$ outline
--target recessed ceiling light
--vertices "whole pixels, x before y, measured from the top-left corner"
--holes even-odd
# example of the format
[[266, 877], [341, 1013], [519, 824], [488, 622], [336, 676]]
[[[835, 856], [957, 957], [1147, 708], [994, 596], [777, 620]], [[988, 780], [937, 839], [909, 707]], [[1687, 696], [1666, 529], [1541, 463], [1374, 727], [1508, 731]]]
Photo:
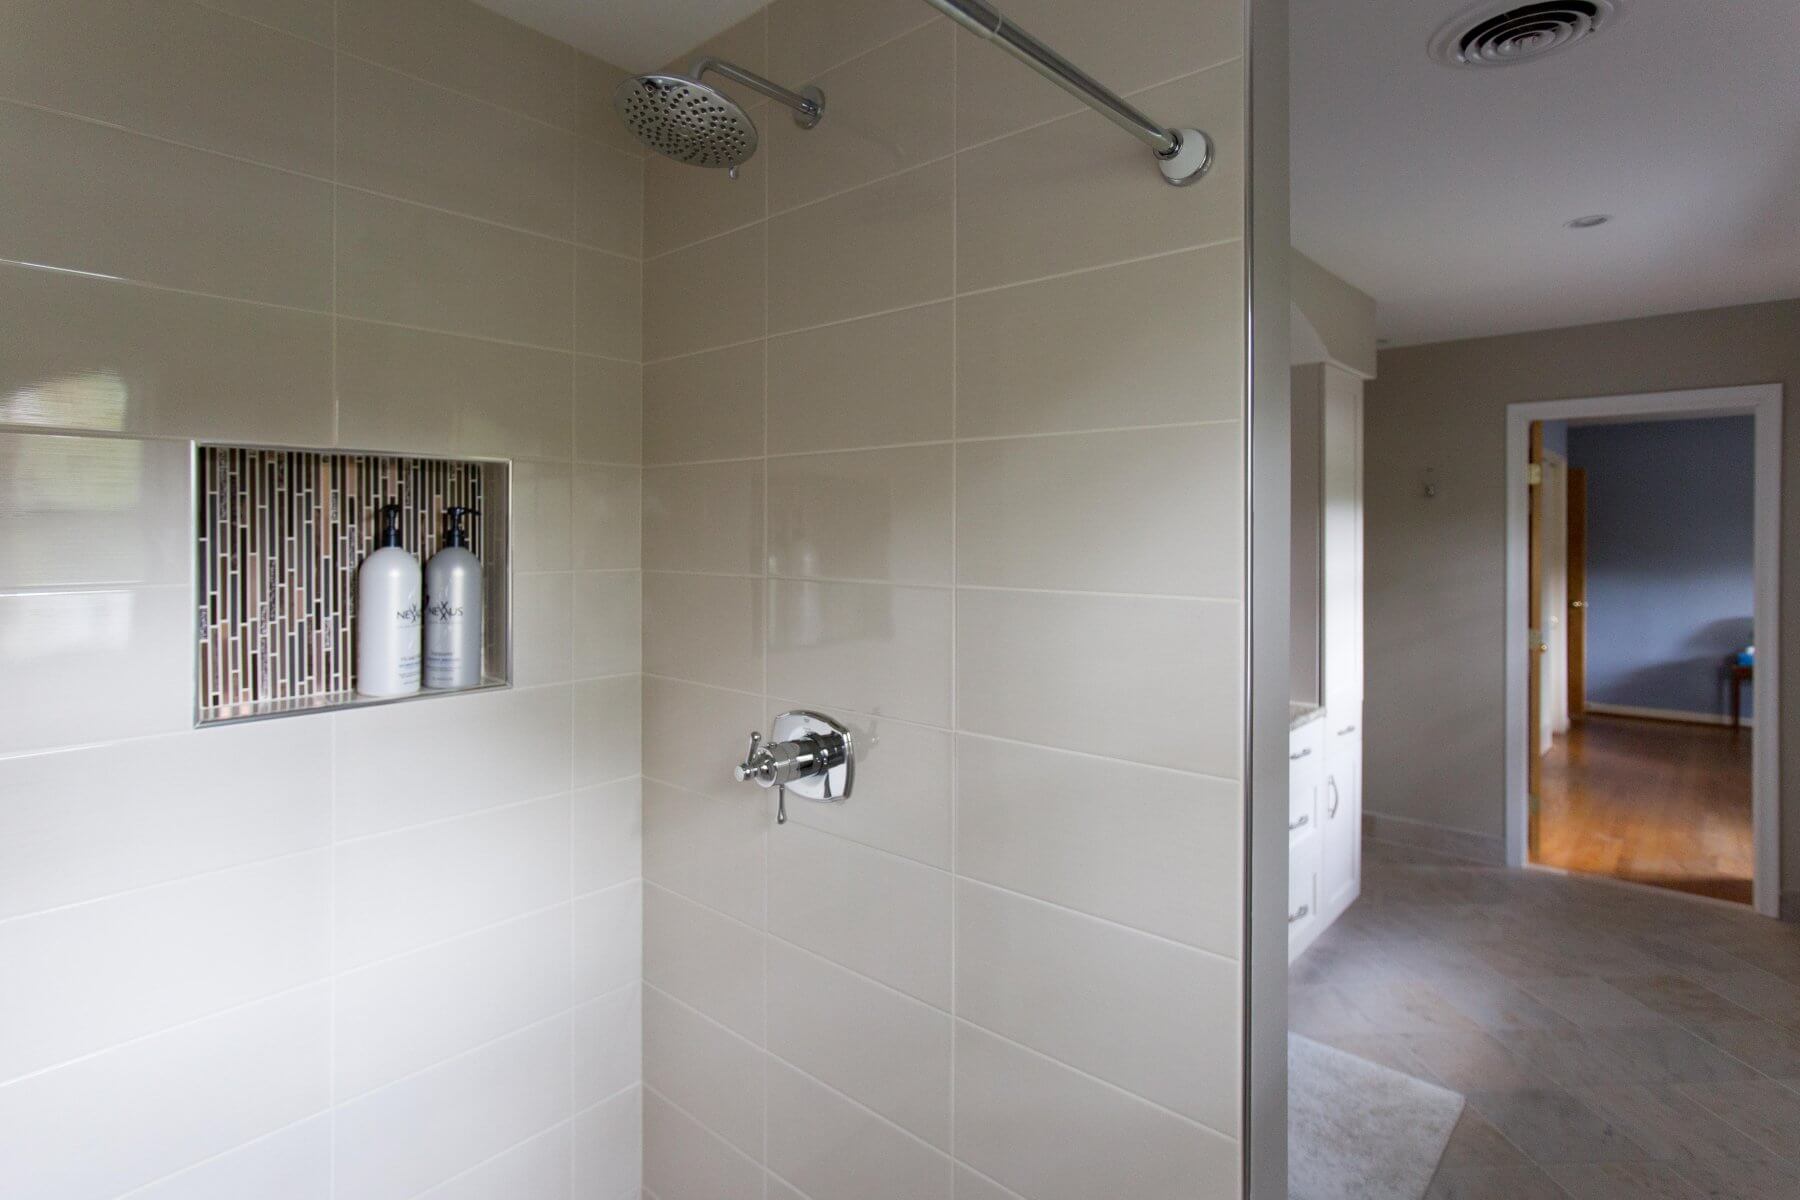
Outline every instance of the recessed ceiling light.
[[1590, 214], [1573, 219], [1565, 223], [1565, 227], [1570, 229], [1581, 230], [1591, 229], [1605, 224], [1611, 221], [1612, 217], [1607, 214]]

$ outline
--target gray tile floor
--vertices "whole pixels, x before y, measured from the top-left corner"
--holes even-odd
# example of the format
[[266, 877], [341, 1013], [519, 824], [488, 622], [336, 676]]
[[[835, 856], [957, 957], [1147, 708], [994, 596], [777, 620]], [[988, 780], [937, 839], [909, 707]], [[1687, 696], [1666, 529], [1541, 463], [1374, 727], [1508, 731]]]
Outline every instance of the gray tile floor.
[[1538, 872], [1507, 872], [1372, 842], [1365, 848], [1363, 898], [1294, 965], [1289, 987], [1293, 1030], [1462, 1093], [1468, 1104], [1428, 1195], [1434, 1200], [1800, 1200], [1800, 927], [1653, 891]]

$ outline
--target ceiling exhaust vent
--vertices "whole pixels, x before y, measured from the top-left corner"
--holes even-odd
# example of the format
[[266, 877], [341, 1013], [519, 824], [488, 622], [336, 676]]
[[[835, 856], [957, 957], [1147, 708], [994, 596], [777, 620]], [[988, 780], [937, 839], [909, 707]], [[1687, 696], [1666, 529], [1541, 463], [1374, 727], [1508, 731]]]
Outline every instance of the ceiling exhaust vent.
[[1549, 0], [1521, 5], [1496, 5], [1490, 1], [1448, 23], [1431, 39], [1431, 56], [1446, 65], [1464, 67], [1500, 67], [1534, 61], [1564, 49], [1597, 32], [1618, 18], [1617, 0]]

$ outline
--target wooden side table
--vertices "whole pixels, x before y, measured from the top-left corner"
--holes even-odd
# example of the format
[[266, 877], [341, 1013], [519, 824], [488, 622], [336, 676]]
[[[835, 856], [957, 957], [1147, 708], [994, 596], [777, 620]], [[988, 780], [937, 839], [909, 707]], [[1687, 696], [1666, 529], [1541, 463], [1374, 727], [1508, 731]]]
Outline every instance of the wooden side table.
[[1730, 693], [1731, 726], [1735, 732], [1741, 725], [1741, 694], [1743, 686], [1753, 680], [1753, 666], [1732, 661], [1727, 665]]

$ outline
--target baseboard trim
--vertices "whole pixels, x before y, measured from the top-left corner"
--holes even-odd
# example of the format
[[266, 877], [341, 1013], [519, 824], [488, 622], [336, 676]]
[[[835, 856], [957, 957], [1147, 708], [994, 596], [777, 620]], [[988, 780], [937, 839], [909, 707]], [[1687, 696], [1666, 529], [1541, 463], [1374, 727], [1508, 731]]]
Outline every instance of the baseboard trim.
[[[1713, 713], [1695, 712], [1590, 702], [1585, 703], [1585, 711], [1589, 713], [1682, 723], [1718, 726], [1730, 726], [1730, 716]], [[1744, 717], [1740, 723], [1743, 728], [1749, 729], [1755, 726], [1754, 717]]]
[[1505, 866], [1505, 843], [1503, 837], [1476, 833], [1391, 815], [1365, 811], [1363, 821], [1364, 836], [1377, 840], [1409, 846], [1487, 866]]

